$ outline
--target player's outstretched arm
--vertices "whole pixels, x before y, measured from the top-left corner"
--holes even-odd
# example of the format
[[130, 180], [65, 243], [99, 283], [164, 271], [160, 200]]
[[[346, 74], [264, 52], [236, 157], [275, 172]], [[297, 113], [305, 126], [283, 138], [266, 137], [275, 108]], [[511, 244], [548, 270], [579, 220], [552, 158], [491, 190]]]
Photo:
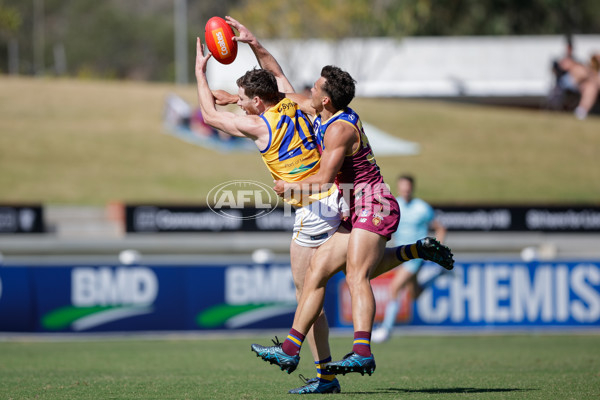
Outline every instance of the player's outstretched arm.
[[267, 51], [260, 43], [251, 31], [239, 22], [230, 16], [225, 17], [227, 23], [239, 32], [239, 36], [235, 36], [233, 40], [240, 42], [249, 44], [257, 59], [261, 67], [274, 75], [277, 81], [279, 91], [283, 93], [291, 93], [295, 92], [293, 87], [283, 72], [282, 68], [270, 52]]
[[265, 136], [268, 136], [268, 131], [266, 126], [258, 116], [239, 116], [229, 112], [217, 111], [215, 104], [216, 100], [208, 84], [206, 77], [206, 67], [208, 59], [212, 56], [210, 54], [204, 55], [204, 46], [197, 37], [195, 74], [197, 80], [198, 98], [201, 112], [206, 123], [214, 128], [233, 136], [242, 137], [247, 137], [258, 143], [256, 144], [262, 147]]

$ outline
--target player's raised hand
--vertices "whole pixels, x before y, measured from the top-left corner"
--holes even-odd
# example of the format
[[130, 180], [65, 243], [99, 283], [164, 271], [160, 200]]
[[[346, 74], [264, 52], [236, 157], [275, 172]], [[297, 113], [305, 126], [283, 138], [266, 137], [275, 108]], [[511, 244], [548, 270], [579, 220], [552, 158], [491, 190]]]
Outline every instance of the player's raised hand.
[[196, 59], [195, 72], [197, 77], [205, 75], [206, 71], [206, 65], [208, 60], [211, 56], [210, 51], [204, 56], [204, 46], [201, 42], [200, 38], [197, 36], [196, 53]]
[[229, 16], [226, 16], [225, 19], [228, 24], [232, 27], [238, 31], [239, 35], [234, 37], [233, 40], [238, 42], [249, 43], [249, 44], [256, 41], [256, 38], [253, 33], [238, 21], [233, 18]]
[[274, 180], [275, 185], [274, 185], [273, 189], [276, 193], [278, 196], [283, 197], [285, 196], [287, 188], [286, 187], [286, 182], [282, 180]]

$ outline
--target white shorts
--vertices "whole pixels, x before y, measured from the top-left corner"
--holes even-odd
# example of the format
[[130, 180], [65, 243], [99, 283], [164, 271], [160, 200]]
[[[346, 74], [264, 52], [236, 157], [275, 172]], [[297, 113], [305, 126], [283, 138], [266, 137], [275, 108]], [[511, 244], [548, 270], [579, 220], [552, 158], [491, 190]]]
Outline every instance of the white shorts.
[[329, 239], [337, 230], [341, 222], [343, 215], [349, 215], [349, 207], [339, 191], [335, 190], [332, 194], [319, 200], [315, 201], [310, 204], [297, 209], [295, 215], [295, 221], [293, 231], [293, 240], [298, 244], [305, 247], [318, 247]]

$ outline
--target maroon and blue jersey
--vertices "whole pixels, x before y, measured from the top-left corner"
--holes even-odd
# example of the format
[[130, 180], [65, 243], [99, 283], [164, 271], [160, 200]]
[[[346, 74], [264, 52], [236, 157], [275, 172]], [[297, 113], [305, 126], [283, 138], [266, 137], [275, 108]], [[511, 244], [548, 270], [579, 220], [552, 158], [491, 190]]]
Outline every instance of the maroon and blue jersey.
[[343, 189], [344, 184], [353, 184], [355, 191], [362, 190], [367, 185], [373, 188], [385, 187], [384, 181], [370, 145], [364, 131], [362, 123], [357, 113], [348, 107], [339, 111], [326, 121], [323, 122], [320, 115], [315, 119], [314, 124], [315, 132], [318, 146], [321, 154], [324, 148], [324, 136], [329, 126], [333, 123], [339, 121], [351, 125], [357, 133], [359, 140], [359, 145], [353, 153], [346, 156], [338, 174], [336, 178], [336, 183]]
[[370, 145], [364, 131], [363, 126], [357, 113], [348, 107], [339, 111], [326, 121], [322, 122], [321, 115], [317, 116], [313, 124], [319, 150], [321, 154], [325, 148], [324, 139], [328, 127], [335, 122], [348, 123], [355, 130], [359, 140], [359, 144], [356, 150], [351, 154], [347, 154], [337, 175], [335, 181], [343, 196], [350, 202], [351, 218], [344, 225], [349, 229], [358, 228], [368, 230], [384, 236], [389, 240], [397, 228], [400, 216], [398, 204], [384, 181]]

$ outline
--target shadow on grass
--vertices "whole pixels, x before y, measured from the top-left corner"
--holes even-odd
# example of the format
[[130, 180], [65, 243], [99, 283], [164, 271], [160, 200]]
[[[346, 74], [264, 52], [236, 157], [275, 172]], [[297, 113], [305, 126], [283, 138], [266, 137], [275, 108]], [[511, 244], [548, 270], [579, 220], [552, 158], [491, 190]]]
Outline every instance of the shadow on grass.
[[[429, 388], [417, 389], [395, 388], [383, 388], [370, 392], [355, 392], [352, 394], [371, 394], [394, 393], [419, 393], [440, 394], [463, 393], [461, 394], [476, 393], [491, 393], [514, 392], [522, 392], [535, 390], [539, 389], [504, 388], [481, 388], [459, 387], [454, 388]], [[346, 394], [351, 394], [350, 392], [346, 392]]]

